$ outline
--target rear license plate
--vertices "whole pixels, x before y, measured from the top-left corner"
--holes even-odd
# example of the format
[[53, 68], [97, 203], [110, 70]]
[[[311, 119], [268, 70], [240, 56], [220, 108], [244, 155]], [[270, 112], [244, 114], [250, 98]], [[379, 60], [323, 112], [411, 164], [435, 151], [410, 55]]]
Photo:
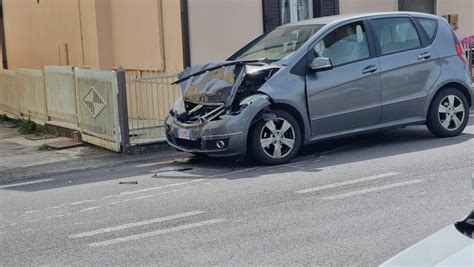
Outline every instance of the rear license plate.
[[184, 129], [177, 129], [176, 136], [176, 137], [181, 139], [192, 140], [192, 132], [190, 130]]

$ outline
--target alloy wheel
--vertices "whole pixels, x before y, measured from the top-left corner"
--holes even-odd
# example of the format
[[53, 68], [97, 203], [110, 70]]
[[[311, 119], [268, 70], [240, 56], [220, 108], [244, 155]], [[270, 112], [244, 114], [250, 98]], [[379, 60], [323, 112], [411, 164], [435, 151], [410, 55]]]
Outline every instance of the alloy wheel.
[[289, 154], [293, 150], [295, 143], [295, 132], [293, 126], [286, 120], [282, 118], [278, 118], [275, 120], [266, 122], [261, 131], [260, 136], [260, 143], [263, 150], [269, 157], [277, 159], [283, 158]]
[[454, 131], [461, 127], [462, 123], [464, 120], [465, 113], [465, 109], [463, 104], [460, 98], [454, 95], [449, 95], [444, 97], [441, 102], [438, 109], [438, 117], [441, 124], [444, 128], [450, 131]]

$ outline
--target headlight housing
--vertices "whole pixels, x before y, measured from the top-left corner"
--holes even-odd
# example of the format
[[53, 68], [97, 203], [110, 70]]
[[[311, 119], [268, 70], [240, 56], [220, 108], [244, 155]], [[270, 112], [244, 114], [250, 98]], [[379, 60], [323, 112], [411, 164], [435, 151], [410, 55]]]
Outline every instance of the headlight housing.
[[183, 97], [179, 97], [175, 103], [173, 107], [173, 111], [177, 114], [181, 114], [185, 112], [186, 111], [184, 102]]

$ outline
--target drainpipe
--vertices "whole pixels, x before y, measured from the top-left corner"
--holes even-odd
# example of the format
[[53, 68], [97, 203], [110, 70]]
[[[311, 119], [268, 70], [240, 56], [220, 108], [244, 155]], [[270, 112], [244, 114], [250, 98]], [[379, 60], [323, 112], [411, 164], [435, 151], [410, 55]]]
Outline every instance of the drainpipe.
[[163, 73], [166, 69], [165, 52], [164, 34], [163, 17], [163, 9], [162, 0], [160, 0], [159, 3], [158, 9], [159, 29], [160, 44], [161, 58], [162, 63], [161, 64], [161, 70]]
[[181, 16], [181, 23], [182, 39], [183, 61], [183, 66], [184, 68], [189, 67], [191, 63], [190, 56], [190, 50], [189, 31], [189, 27], [188, 6], [188, 1], [186, 0], [181, 0], [180, 2]]
[[82, 21], [81, 6], [80, 1], [82, 0], [78, 0], [78, 9], [79, 21], [80, 37], [81, 43], [82, 61], [82, 65], [85, 66], [84, 43], [83, 36]]

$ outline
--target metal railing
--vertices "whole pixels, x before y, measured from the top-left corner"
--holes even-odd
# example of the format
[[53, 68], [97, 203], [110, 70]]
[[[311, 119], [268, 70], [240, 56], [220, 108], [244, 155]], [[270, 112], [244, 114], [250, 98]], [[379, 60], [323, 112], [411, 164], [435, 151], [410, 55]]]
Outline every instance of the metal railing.
[[176, 72], [168, 73], [164, 73], [158, 70], [148, 69], [146, 70], [126, 70], [126, 77], [128, 118], [130, 141], [131, 145], [159, 141], [164, 140], [165, 136], [164, 120], [177, 99], [182, 94], [178, 85], [170, 84], [177, 79]]
[[75, 68], [68, 66], [46, 66], [43, 70], [19, 69], [15, 71], [9, 70], [0, 70], [0, 114], [5, 114], [17, 118], [30, 118], [40, 125], [49, 124], [80, 131], [83, 141], [95, 144], [116, 151], [127, 151], [130, 145], [140, 144], [161, 141], [165, 141], [165, 134], [164, 121], [170, 110], [181, 93], [179, 86], [170, 84], [177, 79], [177, 72], [165, 73], [155, 69], [137, 70], [122, 70], [112, 71]]
[[49, 124], [80, 131], [83, 141], [94, 144], [115, 151], [121, 151], [121, 130], [118, 120], [117, 77], [115, 71], [95, 70], [76, 68], [69, 66], [47, 66], [42, 70], [27, 69], [9, 70], [0, 70], [0, 113], [13, 118], [30, 119], [41, 125]]
[[466, 56], [467, 59], [470, 66], [471, 72], [471, 78], [472, 76], [474, 80], [474, 45], [472, 44], [463, 44], [463, 48], [465, 52]]

